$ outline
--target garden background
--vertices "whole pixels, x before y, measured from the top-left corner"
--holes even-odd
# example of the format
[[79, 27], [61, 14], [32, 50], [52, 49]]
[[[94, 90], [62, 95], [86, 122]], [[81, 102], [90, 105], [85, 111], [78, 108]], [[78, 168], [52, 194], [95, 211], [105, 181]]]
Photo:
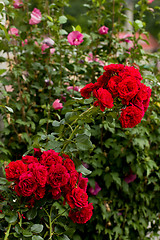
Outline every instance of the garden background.
[[[63, 198], [56, 200], [47, 198], [38, 200], [36, 204], [30, 209], [23, 204], [26, 198], [19, 204], [21, 197], [15, 197], [12, 184], [2, 177], [0, 181], [1, 187], [0, 239], [26, 239], [30, 240], [43, 239], [62, 239], [84, 240], [93, 239], [97, 240], [110, 239], [152, 239], [159, 238], [158, 234], [160, 222], [160, 178], [159, 159], [160, 151], [159, 147], [160, 139], [160, 102], [159, 93], [160, 71], [159, 51], [160, 27], [160, 4], [158, 0], [152, 1], [147, 0], [133, 1], [114, 0], [58, 1], [10, 1], [4, 0], [0, 6], [2, 17], [6, 18], [5, 23], [1, 22], [0, 59], [3, 67], [0, 71], [1, 92], [0, 107], [1, 119], [0, 161], [2, 171], [1, 175], [5, 178], [5, 168], [9, 162], [19, 160], [24, 156], [34, 154], [34, 148], [46, 151], [52, 149], [56, 152], [65, 153], [73, 160], [77, 171], [88, 177], [88, 186], [86, 191], [94, 208], [92, 218], [84, 224], [73, 223], [67, 214], [61, 215], [67, 207], [62, 204]], [[120, 64], [133, 67], [139, 71], [143, 78], [142, 83], [152, 89], [149, 107], [139, 124], [131, 128], [122, 127], [119, 117], [123, 107], [121, 101], [117, 98], [113, 108], [102, 111], [97, 107], [93, 107], [94, 96], [85, 99], [80, 91], [86, 84], [95, 83], [104, 72], [103, 67], [111, 64]], [[58, 220], [48, 227], [49, 222], [42, 208], [48, 209], [51, 205], [54, 210], [49, 219], [54, 219], [58, 215]], [[39, 22], [33, 23], [31, 12], [36, 8], [42, 14], [37, 16]], [[70, 32], [79, 31], [79, 36], [74, 43], [68, 36]], [[47, 228], [54, 230], [49, 234]], [[128, 10], [129, 5], [133, 11]], [[131, 15], [129, 20], [127, 14]]]

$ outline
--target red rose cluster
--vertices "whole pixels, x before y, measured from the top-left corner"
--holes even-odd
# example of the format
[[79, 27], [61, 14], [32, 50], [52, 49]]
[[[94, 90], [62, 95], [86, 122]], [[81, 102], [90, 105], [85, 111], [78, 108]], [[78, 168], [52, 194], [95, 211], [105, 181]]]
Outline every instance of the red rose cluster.
[[20, 160], [14, 162], [10, 162], [5, 169], [7, 181], [15, 181], [14, 190], [18, 196], [28, 197], [28, 201], [31, 202], [42, 199], [48, 192], [51, 194], [53, 199], [58, 200], [62, 195], [64, 198], [64, 202], [67, 202], [70, 207], [69, 216], [75, 223], [83, 224], [90, 220], [92, 213], [93, 208], [92, 203], [88, 203], [88, 196], [86, 192], [87, 188], [88, 178], [83, 178], [81, 173], [78, 173], [75, 168], [74, 162], [70, 159], [68, 155], [63, 154], [62, 157], [58, 153], [53, 150], [43, 151], [42, 153], [40, 149], [34, 149], [34, 156], [27, 155]]
[[140, 73], [138, 69], [137, 69], [132, 66], [125, 66], [121, 64], [111, 64], [104, 67], [105, 72], [98, 78], [96, 83], [90, 83], [80, 90], [81, 94], [84, 98], [90, 98], [92, 93], [97, 100], [94, 102], [94, 106], [100, 106], [100, 110], [103, 111], [107, 108], [111, 108], [115, 105], [113, 104], [118, 98], [124, 106], [121, 110], [121, 115], [119, 119], [121, 123], [123, 128], [131, 128], [135, 126], [140, 123], [142, 118], [148, 107], [151, 95], [151, 89], [141, 82], [142, 78]]

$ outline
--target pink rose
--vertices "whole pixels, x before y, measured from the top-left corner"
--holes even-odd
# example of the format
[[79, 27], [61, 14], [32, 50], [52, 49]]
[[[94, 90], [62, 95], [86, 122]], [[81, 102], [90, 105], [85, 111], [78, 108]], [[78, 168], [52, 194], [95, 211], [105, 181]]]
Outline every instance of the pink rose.
[[96, 196], [97, 195], [100, 190], [101, 192], [101, 187], [99, 186], [97, 182], [95, 184], [95, 188], [90, 187], [88, 191], [93, 195]]
[[84, 37], [83, 34], [82, 34], [78, 31], [71, 31], [73, 32], [69, 33], [67, 38], [69, 43], [72, 45], [79, 45], [80, 44], [84, 41], [83, 38]]
[[46, 54], [45, 53], [44, 51], [50, 47], [48, 45], [44, 43], [45, 44], [42, 44], [41, 48], [42, 54]]
[[52, 107], [56, 110], [64, 108], [63, 107], [62, 102], [61, 104], [59, 99], [57, 99], [53, 102]]
[[23, 7], [23, 3], [22, 0], [14, 0], [13, 3], [13, 7], [15, 8], [19, 8]]
[[136, 179], [137, 175], [135, 173], [134, 175], [131, 169], [130, 172], [124, 179], [125, 182], [128, 183], [132, 182]]
[[26, 38], [23, 43], [23, 40], [22, 43], [22, 47], [23, 47], [28, 44], [28, 40]]
[[155, 0], [148, 0], [148, 4], [150, 4]]
[[31, 14], [31, 19], [29, 20], [29, 24], [32, 25], [33, 25], [37, 24], [41, 22], [42, 16], [40, 10], [36, 8], [35, 7]]
[[51, 56], [53, 53], [54, 55], [55, 49], [55, 48], [51, 48], [50, 51]]
[[19, 36], [18, 32], [19, 34], [19, 30], [16, 28], [10, 28], [10, 31], [9, 29], [8, 34], [12, 35]]
[[50, 38], [48, 37], [44, 39], [43, 42], [43, 43], [49, 45], [47, 46], [52, 47], [54, 45], [54, 41]]
[[75, 87], [71, 86], [68, 86], [67, 89], [68, 91], [73, 90], [79, 92], [80, 91], [80, 87], [76, 86]]
[[98, 31], [100, 33], [98, 34], [104, 35], [108, 33], [109, 28], [105, 27], [107, 26], [104, 26], [100, 27]]

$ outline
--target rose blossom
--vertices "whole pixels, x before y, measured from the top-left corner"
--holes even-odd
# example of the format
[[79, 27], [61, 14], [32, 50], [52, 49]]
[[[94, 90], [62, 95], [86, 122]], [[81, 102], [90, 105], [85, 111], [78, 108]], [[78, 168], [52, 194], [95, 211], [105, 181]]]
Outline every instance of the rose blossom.
[[19, 8], [23, 7], [23, 3], [22, 0], [14, 0], [13, 3], [14, 8]]
[[63, 107], [63, 105], [64, 104], [60, 103], [60, 99], [56, 99], [53, 103], [52, 106], [55, 110], [62, 109]]
[[45, 44], [49, 46], [50, 47], [52, 47], [54, 44], [55, 42], [50, 38], [48, 37], [44, 39], [43, 42]]
[[47, 181], [47, 177], [48, 173], [46, 167], [42, 165], [39, 163], [30, 163], [28, 167], [30, 171], [34, 174], [35, 179], [38, 185], [41, 185], [41, 187], [44, 187]]
[[66, 183], [67, 185], [68, 179], [69, 181], [70, 176], [66, 168], [61, 164], [55, 164], [57, 165], [52, 165], [49, 170], [48, 174], [48, 178], [47, 183], [51, 185], [51, 187], [55, 188], [59, 187], [57, 188], [64, 186]]
[[74, 163], [70, 158], [66, 158], [66, 160], [64, 160], [63, 164], [66, 168], [68, 171], [69, 172], [75, 171], [75, 167]]
[[100, 110], [103, 111], [105, 110], [105, 107], [110, 108], [112, 108], [114, 106], [113, 103], [113, 99], [111, 93], [105, 89], [101, 88], [97, 89], [99, 90], [94, 90], [93, 95], [94, 93], [94, 96], [98, 99], [95, 103], [94, 101], [94, 106], [99, 106], [100, 104]]
[[74, 223], [83, 224], [90, 220], [91, 217], [93, 213], [92, 214], [93, 208], [93, 207], [92, 203], [89, 203], [87, 207], [82, 207], [84, 208], [73, 210], [75, 209], [70, 209], [69, 213], [69, 217], [71, 218]]
[[24, 173], [20, 176], [19, 180], [19, 184], [18, 184], [21, 194], [26, 197], [29, 196], [33, 195], [31, 194], [35, 192], [37, 188], [37, 184], [33, 173], [28, 171]]
[[78, 31], [71, 31], [73, 32], [69, 33], [67, 37], [68, 41], [71, 45], [78, 45], [82, 43], [84, 41], [83, 38], [84, 37], [83, 34], [82, 34]]
[[38, 159], [37, 158], [32, 156], [27, 155], [23, 157], [22, 155], [22, 162], [28, 164], [36, 162], [38, 163]]
[[38, 187], [34, 193], [35, 194], [35, 198], [38, 200], [42, 199], [44, 197], [46, 188], [41, 186], [38, 186]]
[[137, 81], [134, 80], [136, 79], [129, 77], [127, 77], [118, 84], [118, 89], [119, 97], [124, 100], [125, 100], [126, 104], [129, 104], [129, 101], [138, 93], [140, 85]]
[[53, 53], [54, 55], [55, 49], [55, 48], [51, 48], [50, 51], [51, 56]]
[[74, 86], [68, 86], [67, 89], [69, 92], [71, 90], [79, 92], [80, 88], [81, 87], [76, 86], [72, 87]]
[[123, 128], [130, 128], [134, 127], [141, 122], [142, 118], [144, 114], [143, 115], [143, 111], [135, 106], [129, 106], [124, 109], [122, 109], [121, 115], [119, 119]]
[[22, 47], [23, 47], [28, 44], [28, 40], [26, 38], [23, 43], [23, 40], [22, 43]]
[[80, 187], [76, 187], [72, 189], [71, 193], [68, 193], [66, 196], [67, 203], [68, 203], [71, 208], [79, 207], [79, 208], [83, 207], [87, 207], [88, 205], [88, 196], [86, 192], [82, 189]]
[[61, 189], [59, 188], [52, 188], [51, 191], [53, 199], [58, 200], [61, 196]]
[[148, 4], [150, 4], [155, 0], [148, 0]]
[[96, 83], [92, 84], [94, 83], [90, 83], [88, 84], [80, 90], [81, 96], [82, 96], [87, 99], [89, 99], [91, 97], [91, 93], [93, 90], [98, 88], [99, 86], [100, 85]]
[[31, 14], [31, 19], [29, 20], [29, 24], [32, 25], [33, 25], [37, 24], [41, 22], [42, 16], [40, 10], [36, 8], [35, 7]]
[[42, 152], [40, 148], [34, 148], [34, 157], [36, 157], [36, 158], [41, 156], [42, 154]]
[[98, 34], [104, 35], [108, 33], [109, 28], [105, 26], [101, 26], [103, 27], [100, 27], [98, 31], [100, 33]]
[[85, 191], [86, 193], [87, 188], [88, 178], [86, 178], [82, 177], [82, 173], [80, 173], [79, 176], [78, 183], [78, 187], [79, 187]]
[[18, 180], [21, 174], [27, 171], [27, 165], [26, 165], [20, 160], [18, 160], [14, 162], [10, 162], [5, 169], [6, 175], [6, 179], [9, 181], [13, 181]]
[[99, 186], [97, 182], [95, 182], [95, 188], [90, 187], [88, 191], [93, 195], [96, 196], [97, 195], [100, 190], [101, 192], [101, 187]]
[[130, 172], [124, 179], [125, 182], [128, 183], [132, 182], [136, 179], [137, 175], [135, 173], [134, 175], [131, 169]]
[[52, 150], [43, 151], [43, 152], [40, 159], [40, 163], [45, 166], [48, 167], [49, 167], [53, 164], [57, 164], [58, 163], [62, 164], [62, 159], [61, 155], [60, 157], [58, 153], [51, 149]]
[[46, 54], [44, 51], [50, 47], [46, 44], [44, 42], [41, 47], [42, 54]]
[[15, 36], [13, 35], [18, 36], [19, 36], [18, 32], [19, 34], [19, 30], [16, 28], [10, 28], [10, 31], [9, 29], [8, 34]]

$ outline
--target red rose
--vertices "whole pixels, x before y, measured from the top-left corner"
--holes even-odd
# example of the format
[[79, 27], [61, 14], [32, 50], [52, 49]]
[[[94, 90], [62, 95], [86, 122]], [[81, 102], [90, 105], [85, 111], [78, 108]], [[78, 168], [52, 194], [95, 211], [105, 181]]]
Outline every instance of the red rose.
[[125, 100], [126, 104], [129, 104], [129, 101], [138, 93], [139, 89], [139, 85], [137, 81], [134, 80], [136, 79], [129, 77], [127, 77], [118, 84], [118, 89], [119, 97], [124, 100]]
[[129, 76], [131, 76], [131, 77], [136, 79], [137, 81], [141, 81], [143, 79], [138, 69], [137, 69], [132, 66], [125, 66], [124, 71], [120, 72], [119, 74], [123, 79]]
[[19, 189], [20, 191], [23, 196], [28, 197], [26, 196], [31, 196], [33, 192], [34, 193], [35, 192], [37, 188], [37, 184], [33, 174], [33, 173], [28, 171], [24, 173], [20, 176], [19, 181], [19, 185], [18, 183]]
[[76, 208], [76, 210], [70, 209], [69, 213], [69, 217], [71, 218], [74, 223], [83, 224], [90, 220], [91, 217], [93, 213], [93, 207], [92, 203], [89, 203], [87, 207], [83, 207], [83, 208], [77, 210]]
[[129, 106], [124, 109], [122, 109], [121, 115], [119, 119], [121, 123], [123, 128], [131, 128], [135, 126], [141, 122], [143, 115], [143, 111], [140, 109], [134, 106]]
[[78, 186], [86, 192], [87, 188], [88, 178], [84, 178], [82, 177], [82, 173], [80, 173], [79, 176], [78, 182]]
[[112, 93], [114, 97], [118, 97], [118, 83], [119, 83], [123, 80], [121, 78], [117, 76], [112, 76], [114, 77], [111, 77], [108, 83], [108, 90]]
[[40, 161], [41, 164], [47, 167], [49, 167], [53, 164], [60, 163], [62, 164], [62, 157], [58, 155], [60, 154], [58, 153], [51, 149], [51, 150], [46, 151], [45, 150], [41, 156]]
[[14, 162], [10, 162], [6, 168], [5, 169], [6, 175], [6, 179], [9, 181], [13, 181], [18, 180], [21, 174], [27, 171], [27, 165], [26, 165], [20, 160], [18, 160]]
[[68, 203], [71, 208], [79, 207], [80, 208], [89, 206], [88, 205], [88, 196], [86, 192], [82, 189], [79, 187], [76, 188], [76, 187], [72, 189], [71, 193], [68, 193], [66, 196], [67, 203]]
[[110, 78], [110, 76], [105, 72], [104, 71], [103, 75], [100, 76], [97, 80], [97, 86], [104, 88], [106, 87], [108, 82]]
[[51, 166], [49, 170], [48, 177], [48, 181], [47, 181], [51, 186], [51, 187], [55, 188], [63, 186], [68, 183], [70, 176], [67, 170], [63, 165], [58, 163], [59, 164], [53, 165]]
[[91, 97], [91, 93], [93, 90], [98, 88], [100, 86], [96, 83], [92, 84], [94, 83], [90, 83], [88, 84], [80, 90], [81, 96], [87, 99], [89, 99]]
[[39, 158], [42, 154], [42, 153], [41, 149], [37, 148], [34, 148], [34, 157]]
[[38, 185], [41, 185], [41, 187], [44, 187], [47, 181], [47, 177], [48, 173], [46, 167], [42, 165], [39, 163], [31, 163], [33, 164], [29, 164], [29, 167], [28, 165], [30, 171], [32, 172]]
[[103, 111], [105, 110], [105, 107], [110, 108], [112, 108], [114, 106], [113, 103], [113, 99], [111, 93], [109, 93], [109, 91], [105, 89], [101, 88], [97, 89], [99, 90], [94, 90], [94, 96], [99, 100], [95, 102], [94, 101], [94, 106], [99, 106], [100, 104], [100, 110]]
[[63, 164], [66, 168], [68, 171], [69, 172], [75, 171], [75, 167], [74, 163], [71, 159], [67, 158], [63, 163]]
[[120, 72], [124, 70], [124, 65], [120, 64], [111, 64], [109, 65], [103, 67], [103, 69], [109, 74], [111, 75], [109, 76], [114, 76], [115, 74]]
[[53, 199], [58, 200], [61, 196], [61, 189], [59, 188], [52, 188], [51, 191]]
[[38, 163], [38, 159], [32, 156], [27, 155], [24, 157], [22, 157], [23, 164], [24, 163], [28, 164], [36, 162]]
[[42, 199], [44, 197], [45, 193], [45, 187], [38, 186], [38, 187], [34, 193], [35, 194], [35, 198], [38, 200]]
[[151, 90], [152, 92], [151, 88], [142, 83], [141, 83], [139, 92], [138, 93], [135, 97], [136, 98], [135, 100], [140, 102], [141, 101], [143, 106], [144, 112], [145, 113], [148, 108], [150, 100], [151, 94]]

